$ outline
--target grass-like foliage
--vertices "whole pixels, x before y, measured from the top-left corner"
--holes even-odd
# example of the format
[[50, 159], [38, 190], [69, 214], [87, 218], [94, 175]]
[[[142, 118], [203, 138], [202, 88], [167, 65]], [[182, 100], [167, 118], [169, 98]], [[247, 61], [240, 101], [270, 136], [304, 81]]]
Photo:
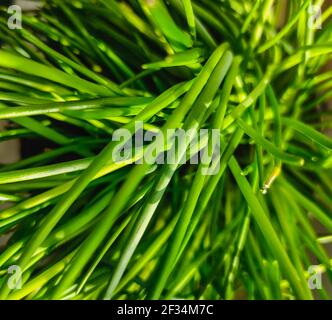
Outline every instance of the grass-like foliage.
[[[7, 7], [1, 7], [0, 26], [0, 119], [6, 121], [6, 129], [0, 132], [0, 141], [20, 139], [22, 150], [21, 161], [0, 166], [0, 230], [2, 246], [0, 253], [0, 299], [295, 299], [330, 298], [328, 287], [332, 284], [331, 255], [327, 248], [332, 242], [332, 141], [327, 132], [332, 126], [332, 112], [327, 106], [332, 90], [332, 72], [328, 70], [332, 52], [332, 8], [323, 9], [319, 17], [313, 9], [324, 5], [324, 0], [137, 0], [51, 0], [44, 3], [40, 10], [23, 13], [22, 29], [9, 29]], [[161, 134], [170, 129], [220, 129], [220, 154], [211, 160], [210, 166], [220, 165], [214, 175], [205, 175], [206, 163], [189, 164], [188, 144], [177, 146], [188, 162], [154, 165], [145, 161], [135, 162], [152, 149], [154, 142], [146, 143], [135, 156], [119, 162], [112, 159], [120, 143], [111, 138], [116, 129], [126, 128], [133, 136], [138, 134], [135, 124], [138, 120], [144, 123], [143, 131]], [[22, 270], [21, 289], [9, 287], [12, 274], [7, 271], [13, 264]], [[205, 150], [214, 151], [217, 146], [206, 139]], [[160, 147], [155, 156], [166, 151]]]

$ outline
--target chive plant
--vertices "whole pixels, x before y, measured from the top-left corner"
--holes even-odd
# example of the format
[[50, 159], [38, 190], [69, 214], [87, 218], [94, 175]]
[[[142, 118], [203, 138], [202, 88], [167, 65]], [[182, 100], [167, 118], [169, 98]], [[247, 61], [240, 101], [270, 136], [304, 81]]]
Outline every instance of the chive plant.
[[[6, 129], [0, 133], [0, 141], [19, 139], [23, 150], [21, 160], [0, 166], [0, 240], [0, 299], [330, 299], [331, 293], [332, 193], [332, 139], [327, 135], [332, 123], [328, 103], [331, 99], [332, 73], [329, 69], [332, 50], [332, 11], [323, 0], [223, 0], [125, 0], [53, 0], [43, 2], [39, 11], [23, 13], [22, 29], [9, 29], [7, 7], [1, 7], [0, 26], [0, 121], [6, 121]], [[178, 128], [190, 132], [189, 140], [175, 147], [180, 157], [171, 163], [156, 161], [175, 143], [158, 137]], [[149, 132], [156, 138], [134, 147], [135, 153], [119, 161], [114, 160], [132, 139]], [[194, 153], [207, 152], [217, 155], [192, 165], [190, 149], [194, 143]], [[20, 288], [11, 286], [10, 266], [17, 266], [21, 272]], [[195, 145], [193, 136], [205, 128], [208, 134]], [[113, 136], [121, 129], [130, 135], [121, 142]], [[211, 129], [220, 132], [217, 142], [212, 139]], [[155, 163], [146, 161], [145, 155], [150, 155]], [[213, 174], [204, 173], [214, 167]]]

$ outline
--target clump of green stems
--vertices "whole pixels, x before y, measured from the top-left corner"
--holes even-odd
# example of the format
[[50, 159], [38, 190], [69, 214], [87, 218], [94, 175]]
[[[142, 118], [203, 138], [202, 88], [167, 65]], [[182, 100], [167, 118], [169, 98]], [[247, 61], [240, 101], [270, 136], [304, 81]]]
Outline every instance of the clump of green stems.
[[[4, 6], [0, 10], [0, 120], [8, 122], [6, 129], [0, 133], [0, 141], [20, 139], [22, 146], [32, 142], [43, 147], [30, 150], [20, 161], [0, 166], [0, 239], [5, 242], [0, 251], [0, 299], [331, 299], [327, 287], [332, 283], [331, 256], [327, 251], [332, 239], [332, 140], [326, 132], [332, 127], [331, 112], [327, 105], [331, 98], [332, 74], [326, 67], [332, 60], [332, 8], [323, 10], [319, 21], [313, 18], [312, 7], [324, 6], [324, 0], [294, 0], [286, 1], [264, 0], [141, 0], [135, 1], [97, 0], [53, 0], [44, 2], [39, 11], [23, 13], [23, 29], [10, 30], [7, 25], [8, 15]], [[182, 163], [153, 165], [135, 162], [153, 147], [153, 142], [146, 144], [139, 155], [121, 162], [112, 162], [112, 155], [119, 142], [110, 141], [114, 131], [123, 127], [135, 135], [135, 121], [144, 121], [144, 130], [165, 133], [168, 129], [218, 129], [221, 133], [221, 152], [218, 159], [212, 159], [210, 165], [220, 164], [216, 175], [204, 175], [205, 164], [191, 165]], [[23, 272], [21, 290], [8, 288], [8, 267], [18, 265]], [[310, 290], [308, 268], [315, 264], [323, 274], [323, 284], [319, 290]], [[188, 160], [187, 145], [183, 145], [180, 153]], [[210, 150], [217, 148], [208, 140]]]

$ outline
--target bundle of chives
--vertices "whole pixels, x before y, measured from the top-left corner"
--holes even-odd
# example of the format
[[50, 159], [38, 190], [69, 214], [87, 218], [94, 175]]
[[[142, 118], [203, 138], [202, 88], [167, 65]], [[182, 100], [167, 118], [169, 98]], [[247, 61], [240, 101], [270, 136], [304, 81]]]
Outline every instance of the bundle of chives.
[[[332, 74], [328, 69], [332, 54], [331, 7], [325, 9], [323, 0], [261, 1], [239, 0], [147, 0], [131, 1], [54, 0], [44, 1], [38, 11], [23, 13], [22, 29], [9, 28], [7, 7], [2, 4], [0, 19], [0, 119], [9, 125], [0, 134], [0, 141], [19, 139], [23, 148], [28, 145], [36, 146], [22, 154], [21, 161], [0, 165], [0, 243], [4, 241], [0, 253], [0, 299], [236, 299], [244, 296], [249, 299], [330, 299], [328, 287], [331, 282], [331, 255], [328, 251], [332, 230], [332, 140], [326, 133], [331, 127], [331, 110], [326, 106], [331, 98]], [[8, 285], [11, 275], [8, 271], [13, 264], [22, 270], [21, 289]], [[182, 143], [168, 138], [168, 132], [185, 132], [187, 139]], [[324, 280], [312, 288], [313, 264]], [[149, 137], [136, 145], [139, 136]]]

